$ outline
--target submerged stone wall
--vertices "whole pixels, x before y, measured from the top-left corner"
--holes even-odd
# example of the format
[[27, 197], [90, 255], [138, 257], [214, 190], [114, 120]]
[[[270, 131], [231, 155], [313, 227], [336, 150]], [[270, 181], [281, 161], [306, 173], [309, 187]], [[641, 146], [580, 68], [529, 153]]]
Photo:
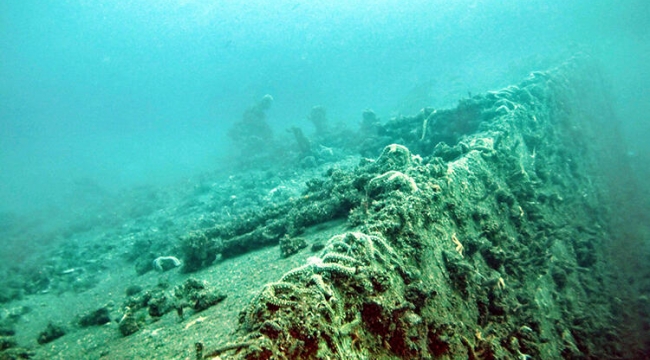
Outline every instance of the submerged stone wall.
[[[318, 208], [319, 202], [328, 203], [322, 220], [347, 216], [349, 231], [331, 238], [320, 252], [273, 283], [267, 284], [241, 314], [238, 339], [218, 349], [205, 349], [206, 357], [253, 359], [372, 359], [613, 358], [631, 356], [628, 349], [623, 349], [617, 325], [617, 302], [609, 291], [611, 284], [603, 247], [611, 236], [607, 184], [599, 174], [599, 145], [594, 139], [600, 119], [594, 119], [587, 88], [597, 85], [583, 59], [574, 59], [555, 69], [534, 73], [519, 85], [461, 101], [457, 108], [448, 110], [423, 109], [419, 115], [391, 120], [376, 136], [364, 142], [364, 146], [387, 145], [377, 160], [363, 160], [353, 172], [340, 174], [335, 171], [308, 191], [299, 208]], [[296, 223], [296, 212], [275, 212], [269, 224]], [[294, 235], [282, 226], [281, 236]]]

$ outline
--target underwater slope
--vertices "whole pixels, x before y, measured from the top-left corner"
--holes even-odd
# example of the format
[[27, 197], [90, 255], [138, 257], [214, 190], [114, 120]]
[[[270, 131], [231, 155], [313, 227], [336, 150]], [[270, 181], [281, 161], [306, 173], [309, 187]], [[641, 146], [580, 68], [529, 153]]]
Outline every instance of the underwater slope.
[[600, 85], [588, 60], [576, 57], [556, 69], [535, 73], [518, 85], [461, 101], [457, 108], [449, 110], [424, 109], [417, 116], [396, 118], [381, 127], [363, 146], [386, 145], [377, 160], [365, 160], [352, 172], [331, 171], [326, 180], [315, 180], [303, 197], [283, 211], [273, 209], [260, 213], [258, 224], [229, 237], [222, 227], [211, 232], [228, 249], [244, 252], [238, 240], [247, 234], [263, 235], [270, 243], [298, 236], [302, 227], [341, 216], [347, 217], [349, 229], [330, 238], [318, 253], [263, 288], [241, 315], [237, 338], [217, 349], [199, 347], [199, 356], [244, 359], [292, 358], [335, 359], [445, 358], [466, 359], [515, 358], [614, 358], [635, 356], [622, 346], [614, 294], [610, 292], [612, 280], [603, 245], [612, 238], [607, 180], [600, 176], [600, 145], [593, 138], [602, 119], [593, 118], [593, 106], [603, 99], [585, 98], [600, 92], [589, 90]]
[[[244, 163], [238, 170], [229, 167], [165, 189], [137, 188], [79, 219], [69, 227], [40, 235], [52, 243], [9, 269], [0, 268], [0, 358], [68, 359], [85, 358], [357, 359], [642, 358], [648, 311], [647, 297], [633, 294], [630, 278], [643, 286], [643, 267], [625, 259], [643, 259], [642, 247], [627, 226], [634, 184], [626, 180], [627, 162], [619, 161], [622, 151], [605, 86], [598, 74], [598, 67], [586, 56], [578, 56], [556, 68], [532, 74], [519, 85], [462, 100], [455, 109], [425, 109], [413, 116], [401, 116], [382, 123], [371, 111], [365, 111], [358, 132], [328, 124], [324, 108], [315, 107], [309, 117], [318, 131], [309, 137], [296, 127], [283, 138], [260, 132], [270, 96], [248, 110], [235, 125]], [[10, 234], [20, 240], [38, 235], [30, 223]]]

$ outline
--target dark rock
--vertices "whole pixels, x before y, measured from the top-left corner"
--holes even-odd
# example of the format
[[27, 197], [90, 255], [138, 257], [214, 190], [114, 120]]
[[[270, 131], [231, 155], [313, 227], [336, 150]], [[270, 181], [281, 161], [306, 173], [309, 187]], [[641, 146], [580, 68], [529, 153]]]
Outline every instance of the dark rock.
[[37, 342], [42, 345], [48, 343], [61, 337], [66, 333], [63, 327], [56, 325], [52, 323], [49, 323], [44, 331], [40, 333], [37, 339]]
[[0, 336], [0, 351], [2, 351], [16, 346], [17, 344], [14, 338], [10, 336]]
[[137, 285], [129, 285], [131, 286], [127, 287], [125, 291], [127, 296], [133, 296], [140, 293], [143, 289], [141, 286]]
[[83, 316], [79, 321], [79, 325], [83, 327], [102, 325], [111, 322], [109, 311], [106, 307], [103, 307]]

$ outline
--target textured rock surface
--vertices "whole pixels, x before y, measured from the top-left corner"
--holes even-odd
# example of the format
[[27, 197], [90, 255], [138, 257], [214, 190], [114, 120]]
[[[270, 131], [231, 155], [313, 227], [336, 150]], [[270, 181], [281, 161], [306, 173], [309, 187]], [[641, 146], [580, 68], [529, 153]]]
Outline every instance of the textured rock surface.
[[[610, 290], [614, 280], [608, 277], [602, 244], [610, 238], [606, 184], [600, 181], [598, 157], [599, 145], [592, 137], [600, 119], [582, 106], [592, 94], [582, 88], [590, 80], [589, 67], [576, 58], [555, 70], [534, 73], [519, 85], [461, 101], [456, 109], [435, 111], [424, 109], [418, 116], [398, 118], [388, 123], [374, 143], [389, 142], [376, 161], [363, 161], [352, 173], [330, 177], [320, 188], [306, 192], [309, 203], [336, 204], [320, 219], [329, 221], [332, 213], [348, 216], [349, 231], [332, 237], [318, 254], [265, 287], [242, 314], [238, 340], [211, 355], [248, 359], [287, 358], [353, 359], [410, 358], [613, 358], [625, 354], [614, 323], [617, 303]], [[275, 222], [292, 221], [282, 215], [273, 217]], [[354, 193], [343, 200], [339, 195]]]

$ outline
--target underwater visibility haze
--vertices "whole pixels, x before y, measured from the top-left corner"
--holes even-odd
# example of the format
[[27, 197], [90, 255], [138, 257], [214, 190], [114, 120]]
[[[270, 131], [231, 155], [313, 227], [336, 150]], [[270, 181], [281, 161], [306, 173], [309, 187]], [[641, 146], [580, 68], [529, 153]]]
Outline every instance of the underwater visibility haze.
[[641, 106], [642, 79], [647, 79], [647, 70], [643, 68], [648, 54], [646, 18], [648, 6], [643, 2], [576, 1], [572, 2], [410, 1], [407, 5], [392, 1], [353, 2], [343, 1], [314, 2], [280, 1], [215, 2], [205, 1], [121, 1], [116, 3], [77, 1], [3, 1], [2, 6], [1, 60], [2, 187], [0, 194], [4, 211], [19, 211], [72, 201], [91, 184], [110, 192], [127, 186], [162, 183], [181, 179], [199, 171], [212, 169], [228, 152], [227, 129], [249, 105], [267, 93], [276, 100], [268, 119], [279, 132], [293, 125], [310, 126], [304, 119], [314, 105], [326, 106], [330, 118], [356, 126], [364, 109], [372, 109], [385, 118], [401, 113], [410, 114], [425, 106], [449, 106], [470, 92], [474, 94], [509, 84], [562, 51], [586, 43], [616, 70], [615, 75], [632, 97], [627, 104]]
[[[650, 3], [646, 1], [387, 0], [369, 1], [46, 0], [0, 1], [0, 307], [0, 355], [4, 358], [270, 358], [510, 358], [639, 358], [650, 351], [649, 219], [650, 133]], [[598, 308], [611, 319], [595, 319]], [[308, 321], [316, 311], [324, 323]], [[388, 297], [403, 301], [388, 306]]]

